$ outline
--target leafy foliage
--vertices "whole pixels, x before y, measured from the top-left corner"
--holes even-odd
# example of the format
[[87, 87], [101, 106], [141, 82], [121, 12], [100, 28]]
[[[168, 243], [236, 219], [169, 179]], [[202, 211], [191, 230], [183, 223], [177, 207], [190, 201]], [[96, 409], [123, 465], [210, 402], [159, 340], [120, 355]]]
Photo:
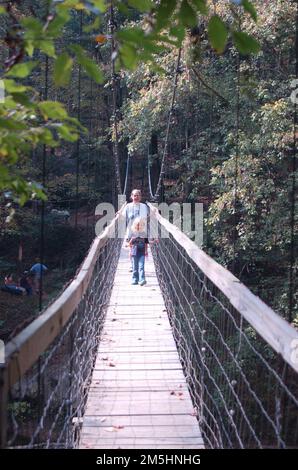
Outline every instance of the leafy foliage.
[[[13, 190], [16, 194], [18, 202], [22, 204], [31, 196], [42, 197], [42, 189], [32, 182], [27, 182], [15, 174], [16, 165], [20, 158], [41, 145], [56, 147], [61, 139], [72, 142], [79, 138], [81, 129], [78, 122], [71, 120], [58, 104], [38, 102], [43, 98], [33, 89], [20, 82], [28, 78], [42, 66], [42, 55], [46, 55], [53, 63], [53, 80], [57, 87], [67, 87], [71, 79], [73, 69], [77, 63], [96, 83], [102, 83], [104, 79], [104, 72], [87, 53], [81, 42], [81, 33], [79, 33], [79, 45], [72, 40], [60, 55], [57, 51], [59, 42], [77, 15], [85, 15], [93, 18], [94, 22], [85, 26], [84, 31], [92, 39], [92, 32], [97, 30], [96, 43], [105, 45], [109, 37], [97, 33], [110, 6], [109, 2], [102, 0], [81, 1], [77, 0], [48, 1], [43, 3], [37, 11], [35, 3], [29, 5], [26, 0], [22, 6], [17, 2], [9, 2], [0, 9], [6, 34], [5, 40], [10, 52], [5, 62], [6, 68], [3, 75], [6, 94], [5, 102], [0, 105], [0, 153], [1, 157], [0, 176], [0, 188]], [[139, 12], [140, 20], [138, 26], [132, 25], [122, 28], [116, 33], [118, 48], [113, 58], [118, 68], [123, 67], [133, 70], [142, 62], [149, 62], [157, 71], [162, 69], [158, 63], [157, 55], [166, 52], [173, 45], [180, 47], [188, 29], [196, 26], [200, 18], [209, 14], [209, 3], [205, 0], [162, 0], [158, 3], [147, 0], [138, 1], [128, 0], [128, 8], [121, 0], [114, 3], [115, 8], [129, 17], [131, 10]], [[220, 53], [225, 49], [229, 29], [236, 44], [243, 53], [257, 50], [257, 43], [248, 34], [237, 31], [236, 25], [237, 13], [231, 27], [217, 15], [211, 15], [209, 22], [209, 34], [212, 46]], [[257, 15], [251, 2], [243, 0], [242, 7], [255, 20]]]

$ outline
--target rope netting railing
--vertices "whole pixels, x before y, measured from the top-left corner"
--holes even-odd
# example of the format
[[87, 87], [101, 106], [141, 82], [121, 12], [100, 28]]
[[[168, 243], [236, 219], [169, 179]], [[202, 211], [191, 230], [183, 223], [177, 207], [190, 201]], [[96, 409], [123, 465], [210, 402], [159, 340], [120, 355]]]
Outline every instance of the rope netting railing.
[[[95, 239], [84, 262], [75, 278], [61, 295], [41, 315], [6, 346], [6, 362], [1, 371], [0, 395], [1, 401], [1, 446], [11, 448], [74, 448], [78, 445], [82, 420], [101, 331], [117, 265], [122, 241], [117, 235], [117, 216], [103, 232], [100, 236]], [[113, 239], [110, 233], [115, 233]]]
[[152, 249], [159, 282], [162, 290], [177, 346], [204, 440], [207, 448], [298, 448], [298, 359], [297, 354], [298, 332], [245, 287], [240, 281], [201, 250], [177, 228], [165, 220], [152, 205], [150, 228], [152, 234], [158, 235], [159, 241]]

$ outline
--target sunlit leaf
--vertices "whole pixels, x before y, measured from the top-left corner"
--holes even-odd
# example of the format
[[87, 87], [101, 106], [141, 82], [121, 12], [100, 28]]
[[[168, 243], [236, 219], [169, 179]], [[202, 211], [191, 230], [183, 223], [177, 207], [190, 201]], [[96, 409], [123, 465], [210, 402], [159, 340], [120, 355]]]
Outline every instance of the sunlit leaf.
[[70, 127], [64, 124], [57, 127], [57, 131], [60, 137], [70, 142], [75, 142], [78, 138], [79, 137], [78, 133], [73, 131]]
[[26, 62], [14, 65], [5, 75], [8, 77], [24, 78], [30, 75], [31, 71], [36, 67], [37, 63], [36, 61], [29, 61], [27, 62]]
[[40, 103], [39, 102], [38, 106], [42, 113], [45, 119], [52, 119], [56, 120], [63, 119], [67, 118], [67, 113], [64, 107], [60, 102], [52, 101], [45, 101]]
[[101, 12], [105, 12], [107, 8], [107, 4], [106, 4], [105, 0], [90, 0], [93, 5]]
[[28, 90], [30, 88], [23, 85], [21, 85], [17, 83], [13, 80], [9, 79], [4, 79], [4, 84], [5, 90], [9, 93], [22, 93]]
[[36, 18], [30, 17], [26, 17], [28, 18], [22, 18], [20, 22], [26, 29], [25, 37], [27, 38], [31, 38], [31, 39], [35, 37], [39, 38], [43, 36], [43, 26], [41, 22]]
[[56, 56], [55, 51], [55, 46], [52, 40], [43, 40], [38, 43], [40, 50], [50, 57], [54, 57]]

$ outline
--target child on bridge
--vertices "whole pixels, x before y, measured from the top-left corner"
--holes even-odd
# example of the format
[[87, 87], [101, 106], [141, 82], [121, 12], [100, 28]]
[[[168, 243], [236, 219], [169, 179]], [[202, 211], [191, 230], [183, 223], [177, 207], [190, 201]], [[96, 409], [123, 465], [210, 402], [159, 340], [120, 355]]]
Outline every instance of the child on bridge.
[[137, 285], [138, 284], [142, 286], [146, 284], [145, 273], [145, 256], [148, 256], [148, 247], [149, 241], [147, 237], [147, 233], [145, 229], [146, 221], [139, 217], [138, 217], [132, 222], [131, 232], [128, 240], [130, 248], [130, 254], [132, 261], [132, 285]]

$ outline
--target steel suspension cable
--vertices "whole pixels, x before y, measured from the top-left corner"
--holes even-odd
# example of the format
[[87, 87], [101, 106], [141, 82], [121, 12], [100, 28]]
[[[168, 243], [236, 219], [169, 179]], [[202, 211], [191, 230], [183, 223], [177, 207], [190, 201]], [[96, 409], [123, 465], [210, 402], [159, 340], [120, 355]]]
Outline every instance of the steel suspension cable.
[[[41, 312], [43, 305], [43, 298], [42, 294], [43, 288], [43, 270], [42, 266], [44, 263], [44, 252], [45, 230], [45, 202], [46, 201], [42, 200], [41, 207], [41, 215], [40, 238], [40, 262], [41, 266], [40, 270], [39, 291], [39, 311]], [[47, 150], [46, 145], [43, 145], [42, 168], [42, 186], [45, 190], [46, 178], [46, 162]], [[45, 73], [44, 78], [45, 82], [44, 95], [45, 102], [48, 98], [48, 78], [49, 66], [48, 55], [45, 58]]]
[[[77, 140], [76, 149], [76, 191], [75, 214], [75, 229], [77, 229], [78, 221], [78, 209], [79, 187], [79, 180], [80, 158], [80, 136]], [[78, 96], [77, 94], [78, 99], [77, 104], [78, 105], [77, 116], [78, 121], [80, 121], [81, 115], [81, 66], [79, 63], [78, 72]], [[81, 9], [79, 20], [79, 43], [81, 43], [82, 35], [83, 13]]]
[[[170, 108], [168, 117], [165, 140], [162, 158], [161, 164], [161, 168], [157, 185], [156, 191], [153, 197], [156, 201], [159, 199], [166, 166], [166, 159], [168, 152], [168, 144], [171, 121], [176, 95], [178, 81], [178, 77], [180, 70], [181, 52], [181, 48], [179, 48], [178, 53], [176, 69], [175, 71], [173, 85], [173, 90]], [[150, 173], [150, 165], [148, 170]], [[149, 175], [149, 180], [151, 180]], [[151, 192], [152, 194], [152, 187]], [[149, 161], [148, 164], [149, 166]]]
[[[293, 132], [293, 146], [292, 169], [292, 179], [290, 199], [290, 205], [291, 203], [290, 212], [290, 261], [289, 284], [289, 296], [288, 319], [289, 323], [293, 321], [293, 317], [294, 297], [295, 290], [294, 286], [295, 280], [294, 276], [295, 262], [295, 224], [296, 184], [296, 147], [297, 139], [296, 135], [297, 121], [297, 97], [294, 101], [294, 109]], [[295, 70], [296, 84], [298, 79], [298, 9], [298, 2], [296, 2], [296, 21], [295, 44]]]
[[130, 154], [128, 154], [126, 166], [126, 170], [125, 179], [124, 185], [123, 194], [126, 194], [127, 189], [128, 179], [130, 164]]
[[147, 162], [148, 178], [148, 182], [150, 197], [153, 201], [154, 198], [154, 195], [152, 189], [151, 175], [150, 168], [150, 147], [148, 143], [147, 154]]
[[237, 220], [237, 204], [238, 190], [238, 186], [239, 156], [239, 135], [240, 113], [240, 60], [239, 53], [237, 53], [236, 74], [237, 74], [236, 79], [236, 124], [235, 147], [235, 157], [234, 180], [234, 185], [233, 192], [234, 190], [233, 211], [234, 211], [233, 218], [233, 252], [232, 273], [235, 274], [236, 258], [236, 242]]
[[111, 41], [111, 56], [110, 60], [111, 64], [111, 74], [112, 92], [113, 114], [113, 129], [114, 133], [113, 146], [113, 151], [114, 163], [116, 182], [116, 189], [118, 192], [118, 194], [122, 194], [121, 187], [120, 169], [119, 152], [119, 141], [117, 115], [117, 81], [115, 71], [115, 64], [116, 48], [114, 34], [115, 29], [114, 16], [114, 11], [113, 2], [111, 2], [110, 9], [110, 15], [109, 26]]

